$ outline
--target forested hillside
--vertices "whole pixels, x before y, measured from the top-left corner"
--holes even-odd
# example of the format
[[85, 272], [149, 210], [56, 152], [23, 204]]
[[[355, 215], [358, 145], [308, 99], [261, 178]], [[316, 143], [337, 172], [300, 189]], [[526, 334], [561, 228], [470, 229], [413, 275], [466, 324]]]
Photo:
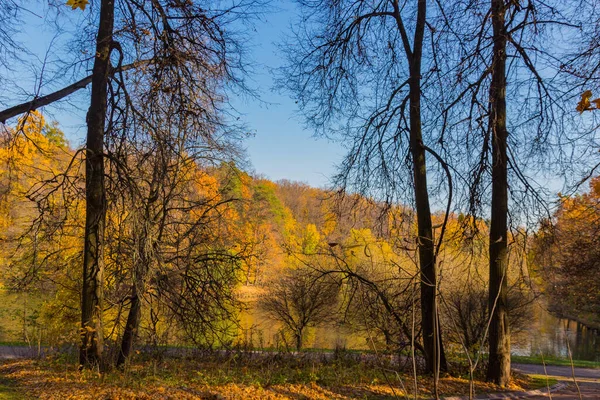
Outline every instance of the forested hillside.
[[[132, 169], [125, 182], [110, 180], [106, 229], [104, 337], [111, 346], [135, 345], [216, 347], [241, 346], [288, 349], [308, 347], [329, 348], [341, 347], [401, 351], [420, 347], [418, 331], [411, 333], [419, 323], [418, 273], [413, 209], [400, 204], [390, 207], [359, 195], [336, 193], [289, 181], [273, 182], [244, 172], [231, 163], [210, 163], [196, 160], [175, 165], [175, 160], [165, 161], [168, 186], [157, 192], [152, 188], [157, 159], [130, 159]], [[37, 111], [19, 122], [21, 134], [9, 141], [7, 136], [2, 148], [3, 273], [2, 281], [5, 298], [14, 303], [12, 311], [5, 311], [3, 341], [41, 341], [43, 345], [59, 346], [76, 341], [81, 285], [78, 275], [83, 225], [81, 157], [68, 146], [57, 124], [48, 124]], [[485, 257], [487, 223], [451, 214], [439, 250], [442, 275], [440, 286], [443, 330], [456, 350], [479, 348], [487, 319]], [[533, 294], [523, 251], [515, 250], [510, 279], [515, 330], [523, 324], [518, 321]], [[443, 224], [443, 213], [434, 219], [436, 226]], [[514, 241], [527, 240], [515, 235]]]

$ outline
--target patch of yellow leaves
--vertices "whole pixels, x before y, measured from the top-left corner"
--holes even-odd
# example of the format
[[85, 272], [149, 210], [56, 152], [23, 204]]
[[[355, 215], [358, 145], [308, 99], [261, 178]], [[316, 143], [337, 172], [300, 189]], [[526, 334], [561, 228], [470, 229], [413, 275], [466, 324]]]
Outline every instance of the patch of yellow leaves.
[[[150, 400], [159, 399], [198, 400], [202, 399], [261, 400], [303, 399], [326, 400], [332, 399], [345, 400], [371, 398], [375, 399], [392, 398], [413, 395], [412, 383], [405, 381], [404, 389], [394, 380], [393, 388], [383, 382], [374, 381], [370, 384], [343, 384], [328, 386], [323, 386], [316, 383], [292, 383], [269, 385], [254, 384], [246, 382], [235, 382], [224, 384], [210, 384], [198, 382], [192, 379], [180, 381], [164, 380], [159, 377], [144, 377], [137, 364], [125, 375], [115, 374], [101, 377], [97, 377], [89, 371], [79, 372], [76, 367], [29, 360], [0, 362], [0, 375], [15, 381], [21, 391], [35, 398], [50, 400], [89, 399], [129, 399]], [[440, 378], [439, 387], [441, 394], [465, 395], [469, 393], [469, 380], [455, 377]], [[428, 397], [432, 395], [432, 377], [418, 377], [418, 392], [420, 397]], [[501, 392], [502, 389], [490, 383], [475, 381], [475, 393]], [[516, 373], [510, 390], [522, 390], [527, 387], [527, 380]]]
[[85, 9], [89, 2], [88, 0], [67, 0], [66, 5], [71, 7], [74, 10], [78, 8], [80, 8], [82, 11], [85, 10]]
[[[576, 110], [582, 113], [585, 111], [600, 109], [600, 98], [595, 99], [591, 100], [593, 94], [591, 90], [587, 90], [581, 94], [581, 99], [577, 105]], [[595, 105], [592, 108], [592, 102]]]

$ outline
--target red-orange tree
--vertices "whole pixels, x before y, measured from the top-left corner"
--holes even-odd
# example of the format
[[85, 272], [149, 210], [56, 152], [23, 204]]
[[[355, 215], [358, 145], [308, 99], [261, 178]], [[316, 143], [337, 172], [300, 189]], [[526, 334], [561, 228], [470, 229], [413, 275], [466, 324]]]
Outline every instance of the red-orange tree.
[[555, 213], [552, 221], [545, 221], [536, 238], [536, 253], [538, 272], [543, 279], [543, 286], [549, 299], [551, 308], [560, 315], [591, 325], [600, 325], [600, 180], [600, 176], [590, 180], [590, 192], [570, 197], [562, 197], [559, 209]]

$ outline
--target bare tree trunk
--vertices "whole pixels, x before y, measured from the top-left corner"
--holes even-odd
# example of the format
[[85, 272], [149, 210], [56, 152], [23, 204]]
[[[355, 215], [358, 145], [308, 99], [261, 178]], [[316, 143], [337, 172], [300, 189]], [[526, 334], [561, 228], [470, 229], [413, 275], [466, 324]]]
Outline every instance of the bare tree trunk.
[[[163, 232], [165, 221], [164, 214], [160, 214], [164, 217], [159, 219], [151, 210], [153, 205], [158, 199], [159, 187], [164, 186], [166, 183], [164, 179], [168, 168], [168, 159], [163, 152], [165, 143], [160, 143], [160, 150], [156, 150], [157, 160], [154, 165], [153, 175], [148, 194], [148, 198], [144, 199], [145, 206], [141, 225], [135, 224], [134, 228], [137, 244], [137, 253], [134, 258], [133, 277], [133, 284], [131, 290], [131, 302], [128, 316], [121, 342], [121, 347], [116, 364], [117, 367], [122, 367], [131, 355], [141, 320], [142, 298], [145, 292], [144, 281], [150, 269], [151, 261], [157, 255], [152, 251], [158, 246], [159, 236], [155, 237], [152, 233], [154, 227]], [[152, 218], [153, 213], [156, 218]]]
[[114, 0], [102, 0], [101, 6], [95, 58], [92, 75], [91, 101], [87, 116], [86, 167], [86, 219], [83, 261], [83, 278], [81, 331], [82, 341], [80, 351], [80, 367], [102, 365], [103, 341], [102, 322], [103, 280], [104, 269], [103, 252], [106, 204], [104, 177], [104, 136], [107, 107], [107, 88], [109, 79], [110, 59], [114, 20]]
[[119, 353], [116, 365], [118, 367], [122, 367], [129, 357], [133, 349], [134, 341], [137, 335], [141, 316], [141, 302], [135, 285], [133, 285], [132, 290], [131, 303], [128, 316], [123, 335], [121, 345], [121, 349]]
[[427, 182], [427, 175], [425, 149], [422, 140], [421, 104], [421, 67], [423, 38], [426, 19], [426, 1], [420, 0], [417, 18], [413, 55], [409, 57], [410, 65], [410, 142], [413, 165], [415, 200], [418, 228], [418, 240], [421, 287], [421, 307], [423, 338], [426, 362], [426, 372], [435, 373], [438, 365], [441, 370], [448, 370], [442, 344], [436, 307], [437, 285], [435, 251]]
[[489, 348], [489, 363], [487, 373], [487, 379], [505, 387], [510, 382], [510, 336], [507, 312], [507, 263], [508, 259], [507, 244], [508, 187], [507, 168], [507, 138], [508, 134], [506, 126], [506, 51], [507, 35], [505, 25], [505, 18], [506, 8], [503, 0], [492, 0], [491, 4], [494, 47], [493, 45], [492, 79], [490, 90], [490, 126], [492, 133], [492, 187], [491, 220], [489, 244], [490, 263], [489, 274], [489, 309], [490, 313]]

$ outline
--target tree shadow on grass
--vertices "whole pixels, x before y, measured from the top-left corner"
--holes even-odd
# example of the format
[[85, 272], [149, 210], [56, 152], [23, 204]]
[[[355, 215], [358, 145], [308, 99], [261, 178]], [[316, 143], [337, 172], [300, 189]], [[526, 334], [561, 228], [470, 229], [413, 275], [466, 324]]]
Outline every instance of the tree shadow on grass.
[[25, 395], [18, 389], [18, 385], [16, 380], [0, 376], [0, 400], [21, 400], [30, 398]]

